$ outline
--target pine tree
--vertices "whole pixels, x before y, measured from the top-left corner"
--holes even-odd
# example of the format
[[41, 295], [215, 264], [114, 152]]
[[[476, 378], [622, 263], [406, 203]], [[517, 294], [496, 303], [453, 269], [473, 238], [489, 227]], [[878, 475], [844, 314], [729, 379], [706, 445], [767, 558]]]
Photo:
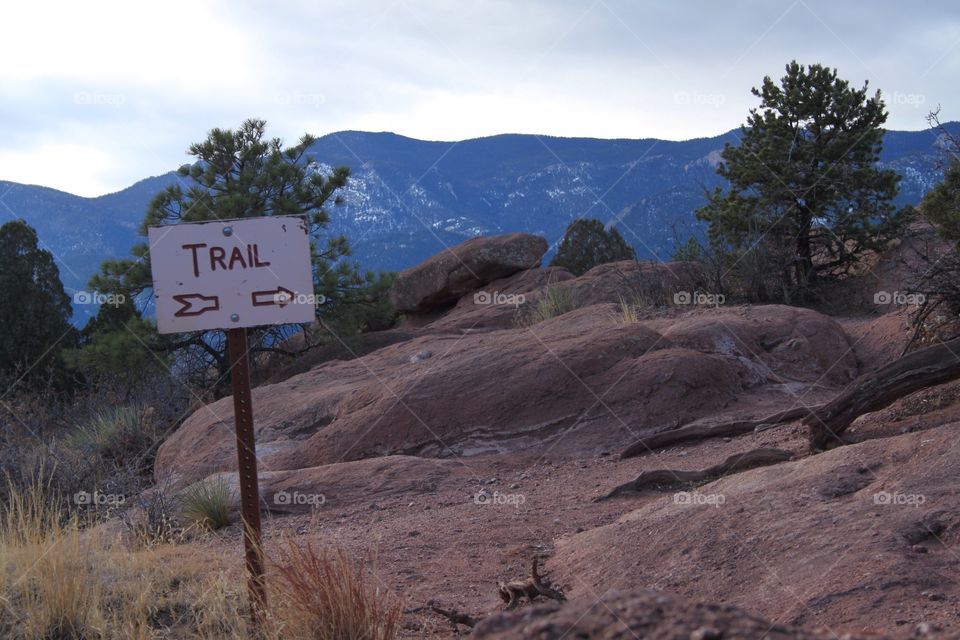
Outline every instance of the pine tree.
[[64, 291], [58, 268], [51, 253], [38, 247], [37, 232], [21, 219], [4, 224], [0, 229], [0, 328], [0, 373], [8, 376], [47, 381], [53, 370], [59, 368], [59, 353], [74, 344], [77, 334], [70, 324], [72, 312], [70, 300]]
[[954, 159], [944, 172], [944, 179], [925, 195], [922, 202], [923, 217], [932, 224], [942, 238], [960, 247], [960, 161]]
[[616, 228], [606, 229], [601, 221], [594, 219], [576, 219], [568, 225], [557, 252], [551, 261], [550, 266], [563, 267], [576, 276], [581, 275], [597, 265], [623, 260], [636, 260], [634, 248], [628, 245]]
[[817, 64], [807, 67], [792, 61], [778, 84], [766, 76], [761, 87], [751, 90], [761, 101], [758, 108], [751, 109], [738, 146], [726, 144], [717, 173], [729, 182], [729, 191], [717, 189], [709, 195], [709, 203], [696, 213], [699, 219], [709, 222], [711, 235], [738, 251], [763, 246], [778, 277], [782, 294], [787, 303], [798, 294], [802, 297], [816, 281], [846, 274], [862, 257], [865, 252], [882, 248], [906, 224], [909, 208], [897, 211], [892, 202], [899, 189], [899, 177], [894, 171], [878, 169], [887, 113], [879, 92], [869, 97], [867, 83], [858, 90], [837, 76], [837, 71]]
[[[340, 202], [336, 192], [346, 184], [350, 169], [339, 166], [326, 175], [307, 153], [315, 138], [305, 134], [295, 146], [285, 147], [281, 140], [265, 138], [265, 121], [250, 119], [237, 130], [212, 129], [204, 141], [190, 145], [189, 152], [195, 161], [178, 169], [183, 182], [170, 186], [152, 199], [139, 233], [146, 237], [149, 226], [278, 215], [306, 215], [311, 225], [311, 235], [316, 238], [330, 224], [326, 204]], [[364, 306], [385, 313], [371, 297], [389, 282], [384, 274], [362, 273], [355, 264], [344, 259], [351, 254], [349, 244], [344, 235], [327, 236], [324, 247], [313, 247], [316, 292], [330, 301], [321, 308], [333, 324], [349, 312], [356, 319], [357, 308]], [[196, 385], [222, 393], [229, 384], [229, 363], [224, 332], [215, 331], [173, 336], [151, 335], [150, 349], [176, 353], [178, 368]], [[133, 259], [107, 260], [90, 286], [103, 293], [122, 294], [127, 299], [142, 302], [152, 283], [148, 245], [144, 241], [131, 248]], [[266, 351], [294, 355], [284, 345], [300, 329], [299, 325], [260, 328], [251, 332], [251, 355]]]
[[135, 388], [157, 374], [166, 375], [170, 359], [169, 354], [152, 352], [149, 346], [156, 338], [155, 327], [152, 322], [141, 317], [132, 299], [125, 298], [121, 302], [101, 304], [97, 315], [90, 320], [80, 333], [78, 348], [65, 351], [63, 355], [65, 363], [88, 382], [107, 379], [120, 387]]

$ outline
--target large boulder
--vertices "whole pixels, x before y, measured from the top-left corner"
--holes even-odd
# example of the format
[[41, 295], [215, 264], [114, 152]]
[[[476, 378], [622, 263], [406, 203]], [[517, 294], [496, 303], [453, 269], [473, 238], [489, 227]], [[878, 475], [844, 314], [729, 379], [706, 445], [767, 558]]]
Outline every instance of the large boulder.
[[543, 237], [522, 233], [513, 233], [499, 236], [473, 238], [433, 256], [419, 265], [401, 272], [397, 277], [391, 291], [392, 302], [398, 311], [419, 313], [433, 311], [451, 306], [464, 295], [477, 289], [492, 281], [509, 276], [518, 272], [538, 267], [549, 246]]
[[[617, 450], [634, 441], [637, 436], [722, 412], [731, 412], [761, 396], [772, 404], [764, 413], [801, 401], [810, 404], [825, 400], [856, 373], [856, 360], [839, 325], [812, 310], [773, 305], [748, 308], [695, 309], [675, 315], [627, 324], [618, 320], [616, 306], [608, 303], [581, 308], [528, 327], [425, 327], [410, 340], [388, 346], [352, 360], [327, 362], [282, 382], [253, 390], [257, 451], [263, 472], [303, 469], [338, 462], [393, 455], [446, 457], [549, 448], [556, 455]], [[156, 465], [157, 476], [182, 484], [236, 468], [232, 398], [224, 398], [196, 411], [159, 449]]]

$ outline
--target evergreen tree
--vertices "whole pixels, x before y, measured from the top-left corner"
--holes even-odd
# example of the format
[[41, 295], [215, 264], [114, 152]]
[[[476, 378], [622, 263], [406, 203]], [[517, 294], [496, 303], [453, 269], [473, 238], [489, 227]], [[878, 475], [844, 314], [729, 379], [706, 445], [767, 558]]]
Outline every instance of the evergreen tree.
[[594, 219], [577, 219], [569, 224], [556, 254], [550, 262], [550, 266], [563, 267], [576, 276], [582, 275], [597, 265], [623, 260], [636, 260], [634, 248], [628, 245], [616, 228], [606, 229], [601, 221]]
[[923, 217], [933, 225], [941, 237], [960, 247], [960, 161], [954, 159], [944, 171], [944, 179], [925, 195], [922, 202]]
[[165, 352], [155, 353], [148, 346], [156, 340], [156, 330], [153, 323], [141, 317], [131, 299], [123, 299], [119, 302], [102, 304], [96, 317], [92, 318], [80, 333], [79, 347], [63, 353], [67, 365], [88, 381], [96, 381], [105, 377], [123, 387], [135, 388], [157, 374], [164, 375], [169, 364], [169, 354]]
[[76, 333], [70, 324], [72, 308], [61, 282], [58, 268], [51, 253], [38, 247], [37, 232], [21, 219], [4, 224], [0, 229], [0, 328], [0, 374], [15, 377], [25, 376], [30, 380], [47, 379], [51, 375], [58, 380], [62, 380], [59, 370], [59, 353], [76, 342]]
[[679, 261], [702, 262], [704, 259], [704, 251], [702, 247], [695, 237], [690, 236], [685, 243], [676, 247], [672, 256], [672, 261]]
[[801, 297], [817, 280], [844, 275], [868, 251], [880, 249], [901, 231], [910, 210], [896, 211], [892, 201], [898, 192], [899, 177], [894, 171], [877, 169], [887, 114], [879, 92], [868, 97], [868, 84], [857, 90], [830, 69], [816, 63], [807, 67], [792, 61], [778, 84], [766, 76], [761, 87], [751, 90], [761, 101], [758, 108], [751, 109], [738, 146], [726, 144], [717, 173], [729, 182], [729, 191], [717, 189], [709, 195], [709, 203], [697, 212], [698, 218], [709, 223], [711, 236], [729, 244], [735, 251], [761, 247], [771, 259], [763, 261], [777, 274], [782, 295], [788, 303], [798, 292]]

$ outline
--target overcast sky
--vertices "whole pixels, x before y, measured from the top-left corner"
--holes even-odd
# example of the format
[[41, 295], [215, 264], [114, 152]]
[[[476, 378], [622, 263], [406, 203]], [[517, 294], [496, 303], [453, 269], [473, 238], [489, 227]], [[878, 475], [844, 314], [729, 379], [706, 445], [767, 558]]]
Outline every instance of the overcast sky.
[[0, 17], [0, 179], [45, 185], [88, 196], [118, 190], [143, 177], [162, 173], [186, 162], [185, 148], [215, 126], [233, 127], [252, 115], [268, 119], [271, 134], [292, 142], [306, 131], [318, 135], [348, 129], [394, 132], [423, 139], [454, 140], [508, 132], [574, 136], [684, 139], [718, 134], [741, 124], [756, 99], [748, 91], [768, 74], [778, 78], [789, 59], [828, 64], [857, 85], [866, 80], [886, 94], [892, 129], [922, 129], [926, 112], [940, 103], [945, 119], [960, 119], [960, 9], [955, 2], [797, 1], [718, 2], [586, 0], [413, 0], [294, 2], [44, 2], [6, 3]]

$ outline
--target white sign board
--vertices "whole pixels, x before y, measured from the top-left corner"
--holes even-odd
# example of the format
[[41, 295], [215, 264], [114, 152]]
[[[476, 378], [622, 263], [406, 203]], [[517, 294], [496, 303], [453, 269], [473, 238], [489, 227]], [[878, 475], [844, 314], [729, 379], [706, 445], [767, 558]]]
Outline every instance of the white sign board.
[[276, 216], [201, 223], [190, 223], [148, 228], [148, 237], [159, 334], [292, 323], [314, 322], [316, 301], [312, 277], [309, 227], [305, 218]]

